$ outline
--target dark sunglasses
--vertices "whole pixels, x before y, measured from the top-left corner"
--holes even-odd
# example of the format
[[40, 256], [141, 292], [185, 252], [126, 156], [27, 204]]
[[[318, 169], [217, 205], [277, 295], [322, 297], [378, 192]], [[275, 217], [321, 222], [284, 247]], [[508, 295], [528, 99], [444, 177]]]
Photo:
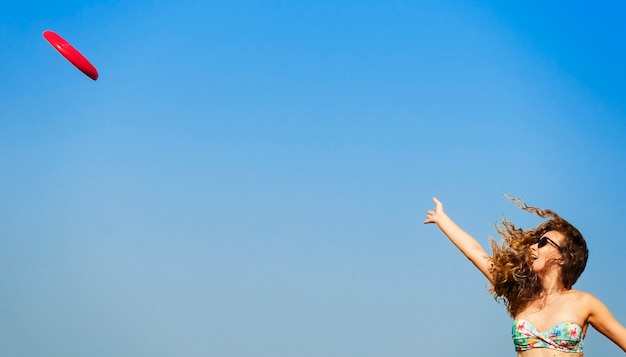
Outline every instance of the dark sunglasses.
[[560, 252], [562, 249], [559, 245], [549, 238], [545, 236], [543, 236], [538, 240], [537, 245], [538, 248], [541, 248], [547, 244], [548, 242], [555, 246]]

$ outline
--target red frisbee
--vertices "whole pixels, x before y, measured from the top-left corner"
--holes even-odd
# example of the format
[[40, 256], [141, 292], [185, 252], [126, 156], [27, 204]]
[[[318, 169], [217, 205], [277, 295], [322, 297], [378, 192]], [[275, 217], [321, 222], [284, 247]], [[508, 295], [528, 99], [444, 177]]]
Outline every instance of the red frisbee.
[[47, 30], [43, 32], [44, 38], [63, 56], [70, 62], [91, 79], [95, 81], [98, 77], [98, 73], [96, 69], [83, 55], [64, 39], [53, 31]]

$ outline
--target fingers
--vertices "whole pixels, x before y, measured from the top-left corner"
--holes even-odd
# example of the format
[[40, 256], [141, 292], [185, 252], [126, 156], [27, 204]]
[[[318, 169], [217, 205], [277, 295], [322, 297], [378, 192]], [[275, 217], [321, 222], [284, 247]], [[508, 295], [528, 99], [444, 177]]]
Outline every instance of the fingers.
[[437, 211], [435, 210], [429, 210], [426, 214], [426, 219], [424, 222], [424, 224], [432, 223], [436, 223], [437, 219]]
[[424, 224], [435, 223], [436, 223], [435, 218], [434, 220], [435, 212], [433, 211], [428, 211], [427, 213], [427, 217], [425, 221], [424, 220]]
[[443, 212], [443, 206], [441, 202], [435, 197], [433, 197], [432, 200], [435, 205], [435, 207], [433, 210], [429, 210], [426, 215], [427, 217], [425, 221], [424, 220], [424, 224], [432, 223], [436, 223], [437, 222], [438, 214], [439, 213]]
[[442, 203], [435, 197], [433, 197], [432, 200], [435, 205], [435, 209], [438, 210], [442, 208]]

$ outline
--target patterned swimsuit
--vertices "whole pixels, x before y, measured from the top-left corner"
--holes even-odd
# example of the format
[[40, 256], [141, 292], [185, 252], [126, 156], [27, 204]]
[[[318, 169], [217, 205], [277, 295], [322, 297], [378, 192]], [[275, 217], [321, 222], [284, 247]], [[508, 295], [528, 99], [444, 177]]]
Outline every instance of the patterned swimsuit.
[[539, 332], [531, 322], [524, 320], [515, 320], [513, 323], [512, 334], [515, 347], [517, 352], [529, 350], [535, 348], [546, 348], [563, 352], [578, 353], [583, 352], [583, 337], [582, 327], [575, 323], [571, 322], [562, 322], [555, 325], [545, 332]]

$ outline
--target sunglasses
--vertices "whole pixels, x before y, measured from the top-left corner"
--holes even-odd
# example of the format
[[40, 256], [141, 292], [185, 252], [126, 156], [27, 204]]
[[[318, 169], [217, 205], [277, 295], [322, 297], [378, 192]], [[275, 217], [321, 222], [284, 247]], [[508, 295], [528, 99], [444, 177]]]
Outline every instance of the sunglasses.
[[543, 236], [538, 240], [537, 245], [538, 248], [541, 248], [547, 244], [548, 242], [555, 246], [560, 252], [562, 249], [559, 245], [549, 238], [545, 236]]

